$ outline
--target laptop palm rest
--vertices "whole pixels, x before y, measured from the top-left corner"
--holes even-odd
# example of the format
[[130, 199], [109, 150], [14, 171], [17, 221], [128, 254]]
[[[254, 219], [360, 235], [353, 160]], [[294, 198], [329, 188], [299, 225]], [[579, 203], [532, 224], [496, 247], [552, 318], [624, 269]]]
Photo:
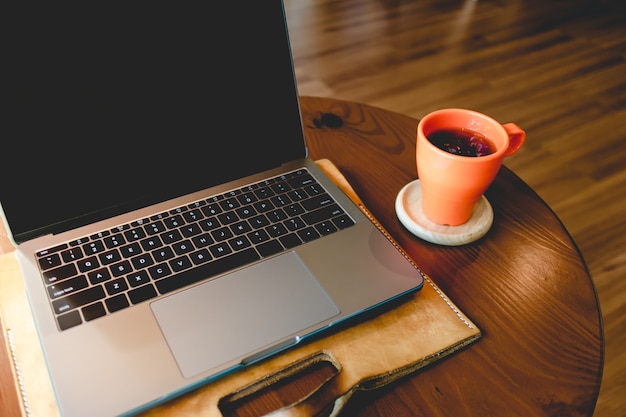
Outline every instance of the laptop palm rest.
[[151, 308], [184, 377], [190, 378], [198, 374], [215, 368], [243, 363], [262, 354], [272, 353], [272, 345], [278, 340], [277, 350], [297, 341], [298, 332], [337, 315], [340, 311], [296, 253], [290, 252], [285, 254], [214, 280], [202, 284], [152, 303]]

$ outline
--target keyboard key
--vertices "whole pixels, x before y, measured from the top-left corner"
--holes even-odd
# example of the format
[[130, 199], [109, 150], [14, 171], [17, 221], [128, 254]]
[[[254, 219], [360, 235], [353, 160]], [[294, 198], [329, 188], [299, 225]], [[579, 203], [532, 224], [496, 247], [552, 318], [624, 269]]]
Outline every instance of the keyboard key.
[[312, 212], [302, 214], [302, 219], [309, 225], [313, 225], [320, 222], [328, 219], [334, 217], [344, 214], [343, 210], [336, 204], [332, 204], [316, 210]]
[[181, 228], [182, 233], [184, 237], [191, 237], [201, 233], [203, 231], [202, 230], [198, 224], [199, 223], [192, 223], [194, 224], [189, 224]]
[[158, 262], [162, 262], [171, 258], [174, 257], [174, 253], [172, 249], [169, 247], [165, 247], [152, 252], [153, 256], [157, 263]]
[[101, 283], [108, 280], [112, 278], [108, 269], [106, 268], [102, 268], [97, 270], [89, 272], [87, 275], [91, 284], [94, 285]]
[[339, 217], [332, 220], [335, 225], [340, 229], [343, 229], [350, 226], [354, 225], [354, 221], [346, 215], [342, 215], [344, 216], [339, 216]]
[[113, 276], [118, 277], [129, 273], [132, 272], [132, 268], [130, 263], [128, 260], [124, 260], [124, 261], [114, 264], [109, 267]]
[[162, 263], [149, 268], [148, 267], [148, 271], [150, 275], [153, 280], [157, 280], [169, 275], [171, 275], [171, 270], [167, 264], [166, 263]]
[[86, 238], [81, 238], [74, 240], [70, 242], [70, 246], [79, 246], [84, 244], [88, 242], [89, 240], [89, 238], [85, 237]]
[[190, 254], [189, 255], [190, 258], [194, 265], [198, 265], [207, 262], [212, 258], [208, 250], [206, 249], [202, 249], [197, 251]]
[[194, 209], [199, 208], [202, 206], [207, 204], [206, 202], [201, 200], [190, 204], [188, 206], [189, 209]]
[[270, 211], [266, 213], [267, 218], [272, 222], [278, 222], [284, 220], [288, 217], [283, 209], [278, 208]]
[[287, 195], [283, 194], [281, 195], [275, 196], [270, 199], [270, 200], [274, 206], [279, 207], [283, 207], [287, 205], [292, 202], [290, 198]]
[[170, 244], [177, 241], [181, 240], [183, 238], [181, 234], [178, 230], [172, 230], [159, 235], [164, 244]]
[[150, 217], [150, 220], [157, 222], [169, 216], [169, 213], [165, 212], [163, 212], [154, 215]]
[[103, 316], [106, 315], [106, 310], [101, 302], [99, 302], [83, 307], [81, 310], [86, 321], [90, 321]]
[[120, 248], [120, 252], [121, 254], [124, 258], [128, 258], [137, 255], [141, 253], [141, 249], [139, 245], [139, 243], [135, 242], [132, 243], [124, 246]]
[[271, 256], [280, 252], [284, 249], [282, 245], [276, 240], [272, 240], [265, 243], [258, 245], [256, 248], [262, 257], [267, 257]]
[[192, 237], [192, 241], [196, 248], [201, 248], [209, 245], [210, 244], [214, 243], [214, 241], [209, 234], [205, 233], [203, 234], [198, 236]]
[[150, 278], [146, 270], [143, 270], [129, 274], [126, 278], [128, 282], [128, 284], [132, 287], [137, 287], [146, 283], [150, 282]]
[[284, 225], [280, 224], [272, 224], [265, 229], [268, 233], [270, 236], [275, 238], [286, 234], [287, 230]]
[[43, 272], [43, 276], [47, 284], [55, 283], [76, 275], [78, 274], [75, 264], [67, 264], [54, 269], [48, 270]]
[[271, 185], [271, 189], [277, 194], [286, 193], [286, 192], [291, 190], [292, 189], [290, 185], [285, 181], [281, 181]]
[[215, 230], [211, 232], [211, 236], [216, 240], [214, 241], [222, 241], [233, 237], [234, 235], [230, 229], [226, 227], [222, 227], [222, 228]]
[[139, 255], [130, 259], [131, 263], [135, 269], [139, 270], [140, 269], [146, 268], [149, 266], [153, 265], [155, 263], [153, 259], [149, 253], [145, 253], [140, 255]]
[[72, 312], [57, 317], [57, 321], [59, 325], [60, 330], [66, 330], [72, 327], [82, 324], [82, 320], [78, 311], [72, 311]]
[[270, 239], [270, 238], [266, 231], [264, 230], [258, 230], [253, 232], [252, 232], [247, 235], [250, 240], [255, 244], [261, 243], [266, 241]]
[[40, 268], [43, 270], [49, 269], [58, 266], [60, 266], [62, 263], [61, 257], [57, 254], [55, 253], [41, 258], [38, 260]]
[[235, 211], [239, 218], [244, 219], [246, 219], [257, 214], [257, 213], [253, 206], [251, 205], [246, 205], [248, 206], [241, 207], [235, 210]]
[[135, 221], [131, 222], [131, 224], [130, 225], [135, 228], [138, 227], [140, 227], [150, 222], [149, 221], [146, 217], [146, 219], [139, 219]]
[[232, 239], [228, 241], [231, 247], [236, 251], [246, 248], [251, 246], [251, 244], [249, 240], [248, 240], [246, 236], [241, 236]]
[[217, 217], [221, 224], [223, 225], [227, 225], [235, 222], [239, 220], [239, 218], [235, 212], [228, 212], [220, 214]]
[[304, 242], [309, 242], [318, 238], [321, 236], [313, 227], [308, 227], [308, 228], [301, 230], [300, 229], [297, 233], [300, 238]]
[[191, 241], [192, 240], [183, 240], [185, 241], [178, 242], [172, 245], [172, 247], [174, 251], [177, 255], [182, 255], [191, 251], [195, 249]]
[[98, 240], [110, 235], [110, 231], [101, 231], [99, 232], [94, 234], [90, 236], [90, 239], [94, 240]]
[[71, 294], [65, 297], [54, 300], [52, 303], [54, 310], [58, 315], [69, 311], [81, 306], [92, 303], [101, 299], [105, 298], [106, 295], [102, 286], [97, 286], [75, 293]]
[[253, 204], [253, 207], [260, 213], [266, 212], [276, 207], [268, 200], [264, 200]]
[[[101, 266], [96, 256], [91, 256], [91, 257], [79, 260], [76, 264], [81, 272], [87, 272], [95, 269]], [[67, 265], [71, 265], [73, 264], [69, 264]]]
[[158, 236], [154, 236], [145, 239], [140, 242], [142, 248], [146, 251], [150, 251], [159, 247], [163, 246], [163, 244], [161, 240]]
[[94, 242], [90, 242], [82, 246], [84, 252], [89, 255], [96, 254], [105, 250], [104, 244], [100, 241], [96, 241]]
[[292, 201], [300, 201], [305, 199], [309, 197], [308, 196], [304, 191], [300, 190], [294, 190], [287, 193], [287, 194]]
[[249, 222], [253, 228], [259, 228], [264, 227], [270, 224], [270, 223], [266, 216], [262, 214], [249, 219]]
[[103, 241], [106, 247], [109, 249], [123, 245], [126, 241], [122, 234], [121, 233], [113, 235], [104, 238]]
[[223, 210], [225, 211], [229, 211], [241, 206], [240, 201], [235, 198], [227, 198], [219, 203]]
[[293, 233], [286, 235], [279, 238], [281, 244], [287, 249], [289, 249], [298, 246], [302, 244], [302, 240], [294, 233]]
[[297, 189], [305, 187], [316, 183], [316, 180], [309, 174], [302, 174], [304, 175], [299, 175], [289, 179], [287, 182], [293, 189]]
[[198, 221], [205, 217], [201, 210], [198, 209], [194, 209], [187, 212], [183, 213], [183, 218], [189, 223], [197, 222]]
[[209, 203], [208, 205], [201, 208], [201, 211], [208, 217], [210, 217], [218, 214], [223, 212], [221, 211], [223, 211], [221, 207], [218, 203]]
[[158, 295], [154, 287], [151, 283], [150, 285], [145, 285], [141, 287], [129, 291], [128, 295], [132, 304], [137, 304], [147, 300], [155, 297]]
[[325, 193], [325, 190], [319, 184], [315, 183], [316, 184], [311, 184], [305, 187], [304, 188], [308, 195], [313, 196], [319, 195]]
[[186, 207], [178, 207], [169, 211], [169, 212], [171, 215], [175, 215], [180, 214], [189, 209]]
[[286, 226], [288, 230], [293, 231], [299, 230], [302, 229], [308, 225], [299, 217], [295, 217], [289, 219], [282, 223]]
[[65, 249], [69, 246], [66, 244], [62, 244], [54, 247], [50, 248], [37, 252], [36, 256], [40, 257], [48, 255]]
[[66, 250], [61, 253], [64, 262], [67, 263], [77, 260], [83, 257], [83, 255], [82, 250], [78, 247], [73, 247], [71, 248]]
[[166, 228], [162, 221], [158, 220], [143, 227], [148, 235], [153, 235], [158, 234], [163, 232], [167, 229]]
[[119, 293], [128, 289], [128, 286], [126, 282], [123, 278], [120, 278], [115, 280], [108, 282], [104, 284], [108, 294], [110, 295], [114, 295]]
[[165, 226], [170, 229], [174, 229], [179, 227], [185, 224], [185, 220], [184, 222], [182, 215], [175, 215], [173, 216], [165, 219], [164, 222]]
[[111, 313], [118, 311], [127, 307], [130, 305], [127, 298], [125, 294], [120, 294], [116, 296], [105, 300], [105, 303], [108, 309]]
[[337, 227], [330, 221], [324, 221], [314, 226], [322, 236], [323, 235], [327, 235], [333, 233], [337, 231]]
[[235, 235], [238, 235], [252, 231], [252, 228], [248, 222], [244, 221], [240, 221], [230, 226], [230, 228]]
[[125, 232], [124, 231], [124, 235], [127, 241], [132, 242], [132, 241], [136, 241], [145, 237], [146, 237], [146, 233], [143, 228], [138, 227]]
[[191, 262], [187, 256], [184, 256], [173, 259], [168, 262], [171, 268], [174, 273], [182, 271], [191, 267], [192, 267], [192, 263]]
[[114, 250], [109, 251], [99, 254], [98, 257], [102, 265], [107, 265], [121, 260], [122, 259], [120, 254], [118, 250], [114, 248]]
[[308, 199], [302, 202], [302, 206], [308, 211], [312, 211], [317, 209], [323, 207], [330, 205], [334, 203], [334, 200], [327, 194], [325, 193]]
[[303, 207], [300, 203], [296, 203], [294, 204], [290, 204], [285, 206], [284, 209], [285, 213], [289, 216], [296, 216], [301, 214], [305, 211]]
[[275, 195], [274, 191], [269, 187], [262, 187], [254, 191], [255, 196], [259, 199], [262, 200], [262, 199], [266, 199]]
[[206, 219], [199, 222], [200, 227], [205, 231], [209, 231], [214, 229], [220, 226], [220, 224], [216, 217], [211, 217], [213, 218]]
[[124, 231], [124, 230], [128, 230], [130, 227], [130, 225], [126, 224], [122, 225], [120, 225], [115, 227], [112, 229], [111, 230], [112, 233], [117, 234], [118, 234]]
[[258, 201], [258, 197], [252, 192], [245, 192], [237, 197], [238, 201], [243, 205], [247, 205], [252, 203], [256, 201]]
[[231, 253], [232, 253], [232, 250], [229, 245], [225, 242], [222, 242], [217, 244], [213, 245], [208, 248], [211, 253], [215, 258], [222, 257]]

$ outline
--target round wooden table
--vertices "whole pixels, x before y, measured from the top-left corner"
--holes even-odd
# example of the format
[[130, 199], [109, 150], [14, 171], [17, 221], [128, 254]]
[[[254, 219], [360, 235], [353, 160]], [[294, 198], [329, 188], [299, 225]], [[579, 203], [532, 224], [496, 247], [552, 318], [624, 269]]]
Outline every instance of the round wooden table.
[[[415, 161], [415, 134], [418, 120], [392, 112], [352, 102], [302, 96], [301, 104], [305, 132], [311, 159], [330, 159], [345, 176], [371, 212], [420, 267], [481, 330], [483, 337], [466, 348], [377, 391], [360, 392], [351, 398], [341, 415], [350, 416], [499, 416], [592, 416], [599, 391], [603, 366], [603, 336], [601, 315], [594, 285], [577, 247], [555, 214], [521, 179], [504, 166], [486, 195], [494, 210], [494, 225], [480, 241], [461, 247], [439, 246], [422, 241], [405, 230], [395, 215], [394, 204], [397, 194], [404, 185], [417, 177]], [[20, 410], [4, 339], [0, 341], [0, 378], [3, 415], [19, 416]]]
[[482, 338], [467, 348], [380, 391], [364, 393], [351, 399], [343, 415], [374, 416], [592, 416], [599, 391], [603, 367], [603, 332], [601, 314], [594, 284], [576, 245], [556, 215], [535, 192], [505, 166], [485, 195], [494, 209], [494, 224], [482, 240], [462, 247], [439, 246], [420, 240], [405, 230], [395, 215], [394, 202], [397, 194], [403, 186], [417, 177], [415, 159], [415, 139], [417, 120], [400, 114], [357, 103], [324, 98], [302, 97], [300, 106], [311, 159], [329, 158], [346, 177], [367, 207], [421, 268], [482, 331]]

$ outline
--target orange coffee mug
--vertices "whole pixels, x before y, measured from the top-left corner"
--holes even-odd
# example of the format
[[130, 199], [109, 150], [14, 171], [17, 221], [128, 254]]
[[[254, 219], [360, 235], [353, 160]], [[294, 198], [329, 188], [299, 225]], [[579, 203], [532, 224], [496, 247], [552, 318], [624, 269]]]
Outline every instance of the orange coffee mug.
[[425, 216], [437, 224], [453, 226], [461, 225], [469, 220], [475, 205], [494, 180], [505, 158], [517, 152], [525, 141], [526, 133], [514, 123], [501, 124], [489, 116], [471, 110], [451, 108], [434, 111], [421, 119], [417, 128], [416, 160], [418, 176], [422, 191], [422, 209]]

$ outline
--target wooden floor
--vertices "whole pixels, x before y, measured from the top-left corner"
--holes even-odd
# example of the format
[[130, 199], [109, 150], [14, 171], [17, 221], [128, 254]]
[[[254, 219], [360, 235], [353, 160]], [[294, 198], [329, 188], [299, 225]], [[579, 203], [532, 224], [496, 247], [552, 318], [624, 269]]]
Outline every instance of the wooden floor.
[[626, 3], [622, 0], [325, 0], [285, 0], [300, 95], [326, 96], [362, 102], [419, 118], [434, 109], [445, 107], [466, 107], [486, 113], [503, 122], [514, 121], [527, 131], [527, 142], [519, 153], [506, 160], [505, 164], [535, 189], [557, 214], [578, 244], [596, 284], [603, 315], [606, 341], [603, 382], [594, 417], [626, 416], [626, 249]]

